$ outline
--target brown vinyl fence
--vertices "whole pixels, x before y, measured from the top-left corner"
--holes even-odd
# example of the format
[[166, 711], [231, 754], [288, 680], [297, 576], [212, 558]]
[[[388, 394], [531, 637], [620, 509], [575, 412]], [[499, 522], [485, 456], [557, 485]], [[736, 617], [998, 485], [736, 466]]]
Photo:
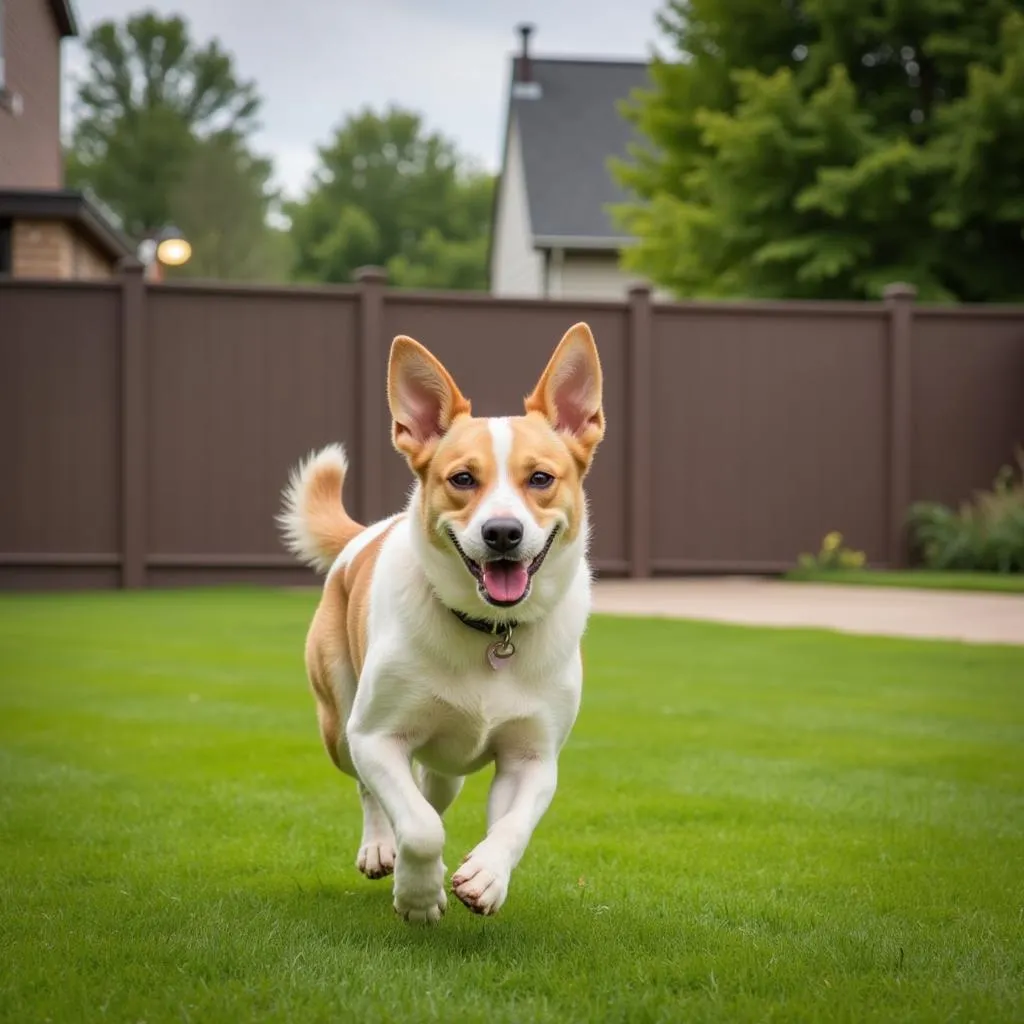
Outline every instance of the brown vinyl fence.
[[388, 345], [397, 332], [412, 335], [431, 347], [451, 369], [481, 415], [516, 411], [567, 326], [585, 319], [596, 334], [605, 369], [608, 432], [588, 484], [595, 530], [592, 556], [600, 572], [622, 575], [781, 571], [835, 528], [879, 566], [905, 561], [904, 515], [912, 499], [958, 502], [989, 482], [1024, 439], [1024, 308], [936, 308], [916, 305], [907, 290], [896, 287], [884, 303], [653, 304], [646, 290], [635, 290], [627, 302], [509, 300], [477, 295], [389, 291], [378, 273], [366, 273], [354, 288], [259, 288], [177, 284], [147, 286], [137, 271], [109, 283], [0, 281], [0, 588], [138, 587], [239, 581], [281, 583], [312, 582], [280, 547], [273, 520], [289, 468], [310, 449], [336, 439], [346, 442], [352, 467], [345, 500], [366, 521], [401, 506], [411, 485], [408, 469], [390, 447], [384, 385]]

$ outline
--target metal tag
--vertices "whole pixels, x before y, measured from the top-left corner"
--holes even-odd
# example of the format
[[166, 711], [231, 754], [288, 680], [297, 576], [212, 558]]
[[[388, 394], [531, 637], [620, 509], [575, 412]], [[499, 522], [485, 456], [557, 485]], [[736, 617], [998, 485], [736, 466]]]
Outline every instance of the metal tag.
[[516, 651], [515, 646], [512, 641], [512, 629], [507, 627], [502, 638], [488, 646], [487, 653], [487, 659], [492, 669], [497, 671], [506, 667]]
[[499, 670], [506, 667], [510, 660], [515, 655], [515, 647], [511, 642], [499, 641], [490, 645], [487, 650], [487, 658], [490, 665], [494, 670]]

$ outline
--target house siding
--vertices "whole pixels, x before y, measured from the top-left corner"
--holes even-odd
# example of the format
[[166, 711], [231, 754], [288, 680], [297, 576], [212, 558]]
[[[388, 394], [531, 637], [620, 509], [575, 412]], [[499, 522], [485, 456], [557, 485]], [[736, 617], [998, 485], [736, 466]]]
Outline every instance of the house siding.
[[99, 279], [111, 277], [115, 271], [114, 264], [70, 225], [58, 220], [16, 220], [12, 227], [12, 277], [24, 279]]
[[620, 300], [626, 297], [630, 287], [645, 282], [642, 277], [622, 270], [619, 265], [619, 252], [586, 253], [566, 252], [561, 260], [552, 260], [553, 270], [551, 288], [551, 297]]
[[107, 255], [101, 252], [85, 238], [74, 232], [71, 238], [71, 264], [72, 276], [76, 279], [103, 279], [112, 277], [116, 272], [116, 266]]
[[521, 146], [517, 125], [514, 120], [510, 125], [505, 167], [501, 181], [493, 242], [491, 272], [491, 290], [496, 296], [539, 297], [543, 295], [543, 255], [533, 247]]
[[3, 31], [6, 85], [8, 91], [21, 97], [22, 109], [18, 117], [5, 105], [0, 105], [0, 188], [60, 188], [63, 180], [60, 141], [60, 76], [61, 42], [59, 30], [47, 0], [4, 0], [0, 5], [0, 17], [4, 18]]
[[13, 273], [14, 278], [67, 278], [71, 276], [71, 249], [67, 226], [58, 221], [40, 221], [23, 220], [14, 222], [12, 231]]

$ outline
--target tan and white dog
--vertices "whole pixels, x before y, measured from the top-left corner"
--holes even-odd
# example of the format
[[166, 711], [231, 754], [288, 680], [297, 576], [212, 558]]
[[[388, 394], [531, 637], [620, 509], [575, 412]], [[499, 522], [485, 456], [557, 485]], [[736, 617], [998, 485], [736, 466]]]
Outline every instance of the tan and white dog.
[[326, 750], [337, 767], [357, 779], [365, 820], [357, 867], [371, 879], [394, 873], [394, 907], [407, 921], [436, 922], [446, 909], [443, 813], [457, 795], [466, 775], [494, 762], [486, 837], [467, 855], [451, 880], [453, 892], [471, 911], [494, 914], [506, 900], [510, 877], [556, 790], [558, 756], [578, 714], [582, 682], [581, 641], [591, 605], [591, 578], [586, 556], [588, 527], [583, 481], [604, 431], [601, 367], [592, 334], [584, 323], [566, 332], [525, 406], [525, 416], [478, 419], [445, 368], [419, 342], [397, 336], [390, 352], [388, 387], [394, 443], [417, 477], [406, 511], [366, 528], [351, 520], [340, 501], [347, 460], [340, 445], [329, 446], [302, 463], [292, 474], [280, 519], [288, 547], [306, 563], [328, 573], [306, 644], [306, 661]]

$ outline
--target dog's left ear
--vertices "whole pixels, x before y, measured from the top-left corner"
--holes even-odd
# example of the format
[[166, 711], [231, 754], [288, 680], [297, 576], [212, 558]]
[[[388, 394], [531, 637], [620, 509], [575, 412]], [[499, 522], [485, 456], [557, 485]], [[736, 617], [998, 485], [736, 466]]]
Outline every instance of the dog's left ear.
[[394, 338], [390, 353], [387, 390], [389, 405], [393, 420], [392, 438], [395, 448], [407, 457], [414, 469], [419, 470], [429, 457], [434, 445], [447, 431], [457, 416], [471, 413], [470, 403], [461, 393], [448, 371], [423, 345], [405, 335]]
[[586, 468], [604, 434], [605, 424], [602, 402], [602, 373], [596, 345], [587, 323], [577, 323], [565, 333], [533, 392], [525, 401], [526, 412], [541, 412], [556, 431], [563, 434], [575, 449], [582, 466]]

